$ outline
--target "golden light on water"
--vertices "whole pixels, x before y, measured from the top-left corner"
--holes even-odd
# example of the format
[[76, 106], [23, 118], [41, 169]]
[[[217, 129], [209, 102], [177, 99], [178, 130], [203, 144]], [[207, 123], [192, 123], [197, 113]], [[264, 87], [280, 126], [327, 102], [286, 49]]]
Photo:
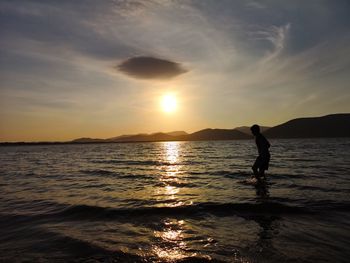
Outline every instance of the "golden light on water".
[[[167, 244], [166, 246], [162, 245], [158, 245], [153, 247], [153, 251], [159, 258], [172, 261], [172, 260], [176, 260], [185, 258], [189, 256], [186, 252], [187, 245], [184, 241], [184, 224], [185, 224], [184, 220], [169, 219], [164, 222], [165, 226], [162, 231], [155, 231], [154, 235], [162, 241], [161, 244]], [[191, 255], [191, 256], [195, 256], [195, 253]]]
[[[160, 166], [161, 174], [159, 180], [164, 185], [156, 190], [157, 196], [163, 201], [170, 201], [167, 206], [171, 207], [184, 205], [184, 202], [178, 200], [178, 195], [181, 188], [177, 186], [181, 183], [181, 171], [182, 167], [180, 154], [181, 150], [181, 142], [163, 142], [161, 147], [164, 165]], [[160, 230], [154, 232], [154, 236], [159, 239], [160, 242], [152, 248], [153, 253], [162, 260], [171, 261], [185, 258], [189, 256], [188, 252], [186, 252], [187, 244], [184, 240], [184, 230], [185, 224], [184, 220], [168, 219], [163, 222], [165, 226]]]
[[177, 100], [175, 95], [173, 94], [167, 94], [163, 96], [161, 100], [161, 106], [163, 111], [167, 113], [169, 113], [174, 112], [177, 108]]
[[[179, 192], [180, 188], [176, 186], [180, 183], [179, 175], [181, 174], [181, 170], [182, 166], [179, 163], [180, 142], [163, 142], [162, 145], [162, 150], [163, 152], [162, 157], [164, 165], [160, 166], [161, 175], [158, 179], [163, 183], [163, 187], [157, 189], [157, 195], [159, 199], [166, 200], [176, 200], [176, 196]], [[171, 203], [170, 206], [178, 206], [182, 204], [182, 202]]]
[[169, 164], [175, 164], [177, 163], [179, 158], [180, 144], [179, 142], [166, 142], [164, 143], [165, 155], [166, 159]]

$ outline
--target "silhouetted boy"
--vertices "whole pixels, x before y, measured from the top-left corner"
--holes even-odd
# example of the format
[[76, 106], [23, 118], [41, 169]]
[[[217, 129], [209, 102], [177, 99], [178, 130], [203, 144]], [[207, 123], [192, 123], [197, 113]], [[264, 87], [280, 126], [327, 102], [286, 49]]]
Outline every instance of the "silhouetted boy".
[[252, 133], [255, 137], [255, 140], [257, 147], [259, 155], [256, 159], [256, 160], [252, 168], [255, 176], [259, 181], [261, 176], [265, 178], [265, 170], [269, 170], [268, 169], [270, 158], [270, 151], [269, 153], [270, 144], [266, 138], [260, 133], [260, 129], [259, 125], [255, 124], [250, 128]]

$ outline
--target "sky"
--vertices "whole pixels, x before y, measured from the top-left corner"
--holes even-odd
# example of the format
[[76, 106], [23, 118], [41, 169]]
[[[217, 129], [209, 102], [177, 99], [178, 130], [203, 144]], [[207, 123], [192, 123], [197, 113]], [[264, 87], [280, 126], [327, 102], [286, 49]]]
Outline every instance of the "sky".
[[[75, 0], [38, 0], [34, 1], [0, 0], [0, 141], [64, 141], [82, 137], [99, 138], [109, 138], [124, 134], [163, 132], [181, 130], [192, 132], [206, 128], [233, 128], [256, 123], [267, 126], [273, 126], [294, 118], [320, 116], [329, 114], [350, 112], [350, 0], [297, 0], [293, 1], [269, 0], [264, 1], [242, 0], [143, 0]], [[176, 110], [167, 113], [161, 106], [161, 97], [169, 95], [176, 99]]]

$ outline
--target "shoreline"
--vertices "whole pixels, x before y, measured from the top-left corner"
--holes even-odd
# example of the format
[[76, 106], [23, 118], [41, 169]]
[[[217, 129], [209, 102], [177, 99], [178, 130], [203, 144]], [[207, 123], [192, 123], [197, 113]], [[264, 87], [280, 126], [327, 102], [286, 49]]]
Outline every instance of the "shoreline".
[[[143, 140], [137, 141], [102, 141], [80, 142], [68, 141], [60, 142], [0, 142], [0, 146], [31, 146], [54, 145], [70, 145], [93, 144], [109, 144], [132, 143], [143, 143], [166, 142], [184, 142], [213, 141], [236, 141], [253, 140], [253, 136], [252, 138], [232, 139], [214, 139], [210, 140], [206, 139], [200, 140], [177, 140], [179, 139], [173, 140], [147, 140], [141, 141]], [[350, 137], [348, 136], [344, 136], [342, 137], [282, 137], [284, 138], [277, 137], [279, 138], [270, 137], [269, 139], [275, 140], [276, 139], [289, 139], [287, 140], [294, 139], [349, 139]]]

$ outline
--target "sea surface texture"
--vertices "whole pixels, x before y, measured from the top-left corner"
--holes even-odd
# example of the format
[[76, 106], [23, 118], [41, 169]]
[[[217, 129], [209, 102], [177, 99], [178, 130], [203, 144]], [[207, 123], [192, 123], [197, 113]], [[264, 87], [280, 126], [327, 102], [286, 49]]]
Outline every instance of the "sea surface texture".
[[253, 140], [233, 141], [134, 143], [28, 146], [4, 146], [0, 148], [0, 262], [261, 262], [350, 262], [350, 139], [283, 139], [271, 141], [271, 161], [266, 184], [253, 185], [247, 181], [251, 176], [251, 167], [257, 152]]

